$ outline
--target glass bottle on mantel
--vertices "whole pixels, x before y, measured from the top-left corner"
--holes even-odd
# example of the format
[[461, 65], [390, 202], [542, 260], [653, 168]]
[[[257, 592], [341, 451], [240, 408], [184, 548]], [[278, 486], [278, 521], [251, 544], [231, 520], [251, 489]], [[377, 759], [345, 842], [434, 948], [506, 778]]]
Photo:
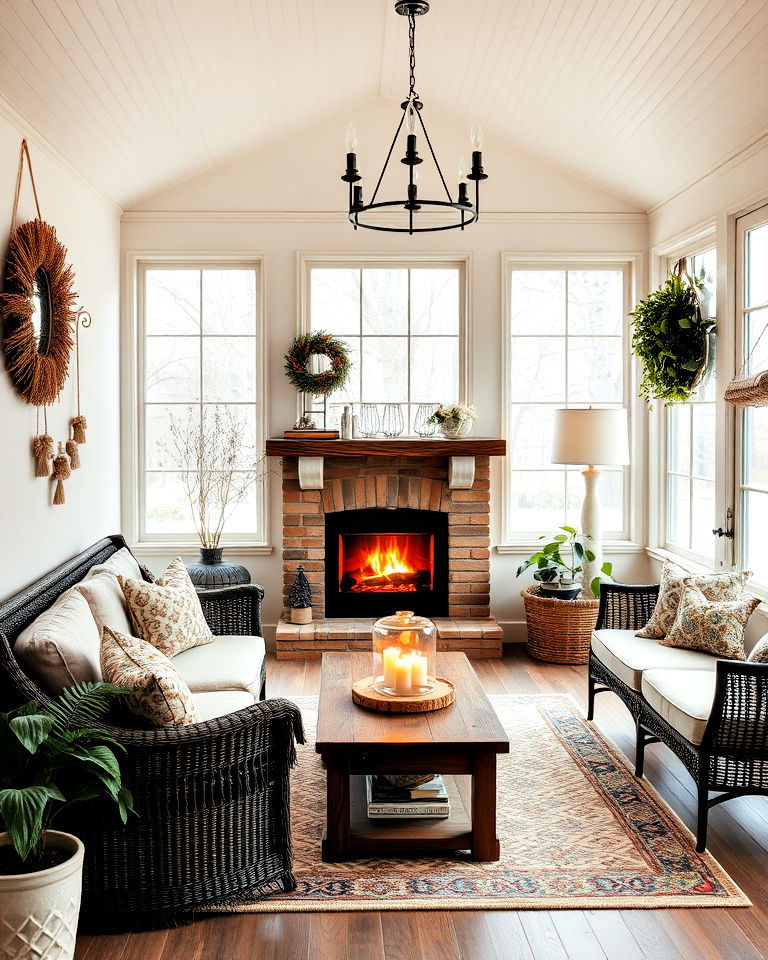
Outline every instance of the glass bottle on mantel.
[[411, 611], [399, 611], [392, 615], [381, 618], [374, 624], [372, 636], [373, 640], [373, 686], [377, 692], [392, 696], [421, 696], [435, 689], [436, 626], [432, 621], [424, 617], [417, 616]]

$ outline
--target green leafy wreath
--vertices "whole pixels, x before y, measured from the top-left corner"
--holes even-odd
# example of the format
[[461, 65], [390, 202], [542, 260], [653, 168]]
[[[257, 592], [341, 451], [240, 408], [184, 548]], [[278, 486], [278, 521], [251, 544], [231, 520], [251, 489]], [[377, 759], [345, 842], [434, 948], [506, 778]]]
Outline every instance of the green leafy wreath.
[[[345, 344], [324, 331], [320, 331], [313, 333], [299, 336], [295, 338], [285, 358], [284, 368], [289, 381], [297, 390], [316, 396], [328, 395], [343, 387], [349, 376], [351, 364]], [[331, 369], [314, 375], [308, 371], [308, 364], [312, 355], [325, 355], [331, 363]]]

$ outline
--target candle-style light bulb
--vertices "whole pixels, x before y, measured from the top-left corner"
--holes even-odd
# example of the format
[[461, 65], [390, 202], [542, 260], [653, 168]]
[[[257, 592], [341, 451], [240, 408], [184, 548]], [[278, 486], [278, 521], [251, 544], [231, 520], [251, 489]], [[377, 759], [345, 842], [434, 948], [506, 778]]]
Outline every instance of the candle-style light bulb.
[[467, 175], [466, 166], [465, 160], [463, 156], [459, 159], [458, 168], [458, 182], [460, 183], [466, 180]]
[[418, 183], [419, 178], [419, 174], [418, 167], [413, 167], [413, 174], [412, 179], [414, 184]]
[[473, 152], [482, 150], [483, 140], [483, 131], [479, 122], [475, 121], [472, 125], [470, 132], [470, 140], [471, 148]]
[[347, 126], [345, 139], [346, 151], [348, 153], [357, 153], [358, 140], [356, 130], [353, 123], [350, 121]]
[[409, 103], [406, 112], [406, 130], [407, 134], [414, 134], [416, 131], [416, 110], [412, 103]]

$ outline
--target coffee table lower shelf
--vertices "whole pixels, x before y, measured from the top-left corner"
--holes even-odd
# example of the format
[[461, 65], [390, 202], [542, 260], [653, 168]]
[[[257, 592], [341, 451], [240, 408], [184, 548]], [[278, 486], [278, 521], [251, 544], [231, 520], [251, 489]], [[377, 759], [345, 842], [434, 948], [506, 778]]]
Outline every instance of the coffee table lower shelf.
[[[472, 845], [472, 830], [471, 819], [464, 802], [458, 781], [462, 781], [461, 785], [467, 792], [471, 789], [469, 777], [444, 776], [451, 812], [448, 818], [368, 819], [364, 776], [352, 775], [350, 779], [350, 823], [349, 852], [355, 855], [363, 853], [379, 853], [389, 855], [396, 853], [408, 853], [416, 855], [436, 851], [469, 850]], [[323, 847], [327, 847], [324, 834]]]

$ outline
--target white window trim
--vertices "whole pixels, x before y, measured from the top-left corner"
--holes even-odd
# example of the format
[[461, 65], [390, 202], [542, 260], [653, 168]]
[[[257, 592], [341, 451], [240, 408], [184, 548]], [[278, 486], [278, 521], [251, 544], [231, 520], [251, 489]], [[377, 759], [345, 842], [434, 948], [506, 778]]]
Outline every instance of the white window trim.
[[[459, 331], [459, 402], [472, 404], [472, 335], [471, 298], [472, 255], [466, 252], [454, 253], [449, 251], [432, 253], [404, 254], [349, 252], [324, 252], [298, 251], [297, 256], [297, 268], [299, 313], [296, 332], [300, 335], [310, 332], [309, 304], [310, 292], [310, 272], [313, 267], [361, 268], [376, 267], [418, 268], [434, 264], [457, 267], [459, 271], [460, 294]], [[297, 416], [301, 415], [301, 395], [297, 394], [296, 404]]]
[[[655, 449], [659, 468], [651, 473], [649, 480], [649, 490], [652, 506], [650, 515], [649, 550], [670, 558], [677, 557], [685, 561], [686, 565], [706, 569], [712, 569], [704, 557], [667, 540], [668, 472], [668, 444], [667, 418], [663, 404], [655, 403], [649, 413], [649, 432], [651, 449]], [[653, 290], [663, 283], [673, 265], [681, 258], [692, 258], [715, 247], [717, 261], [717, 296], [715, 306], [715, 319], [718, 328], [717, 337], [716, 374], [719, 379], [721, 368], [719, 354], [724, 345], [725, 323], [721, 324], [719, 310], [721, 305], [720, 288], [721, 274], [715, 222], [711, 221], [694, 233], [653, 249]], [[719, 478], [717, 472], [720, 468], [719, 443], [722, 419], [719, 408], [723, 398], [716, 396], [716, 425], [715, 448], [716, 469], [715, 482], [715, 515], [718, 519], [726, 513], [719, 503]], [[715, 565], [720, 559], [717, 543], [715, 544]]]
[[[617, 252], [588, 252], [561, 251], [544, 253], [520, 252], [501, 252], [502, 353], [502, 434], [508, 441], [510, 432], [510, 352], [508, 347], [511, 336], [510, 283], [513, 269], [544, 266], [553, 269], [589, 269], [598, 266], [622, 266], [626, 272], [625, 302], [630, 310], [637, 301], [639, 284], [645, 276], [646, 257], [643, 251]], [[643, 481], [645, 469], [643, 453], [646, 448], [646, 425], [642, 404], [637, 396], [638, 364], [627, 348], [624, 356], [626, 393], [630, 422], [630, 465], [626, 470], [625, 501], [625, 518], [627, 538], [603, 540], [603, 553], [608, 555], [644, 552], [645, 485]], [[498, 554], [521, 554], [540, 547], [540, 541], [529, 534], [516, 538], [509, 527], [509, 501], [511, 476], [511, 461], [508, 451], [503, 470], [501, 513], [502, 542], [495, 547]], [[628, 346], [631, 335], [627, 331], [625, 340]]]
[[[255, 268], [257, 277], [257, 312], [255, 342], [257, 370], [256, 397], [256, 419], [257, 445], [262, 447], [268, 435], [268, 371], [265, 316], [266, 298], [264, 274], [265, 254], [259, 251], [165, 251], [160, 252], [130, 250], [125, 253], [123, 282], [124, 298], [120, 345], [121, 359], [121, 510], [123, 533], [130, 545], [137, 548], [144, 556], [164, 556], [173, 550], [185, 557], [197, 555], [200, 545], [196, 536], [172, 538], [162, 535], [142, 535], [141, 511], [143, 482], [139, 482], [143, 461], [140, 445], [143, 429], [144, 404], [141, 394], [141, 366], [143, 354], [141, 310], [143, 299], [140, 289], [141, 267], [145, 264], [200, 266], [223, 264], [241, 264]], [[270, 528], [268, 487], [269, 476], [256, 487], [262, 521], [262, 539], [246, 535], [224, 536], [220, 545], [232, 548], [239, 556], [271, 554], [273, 548], [266, 539]]]

